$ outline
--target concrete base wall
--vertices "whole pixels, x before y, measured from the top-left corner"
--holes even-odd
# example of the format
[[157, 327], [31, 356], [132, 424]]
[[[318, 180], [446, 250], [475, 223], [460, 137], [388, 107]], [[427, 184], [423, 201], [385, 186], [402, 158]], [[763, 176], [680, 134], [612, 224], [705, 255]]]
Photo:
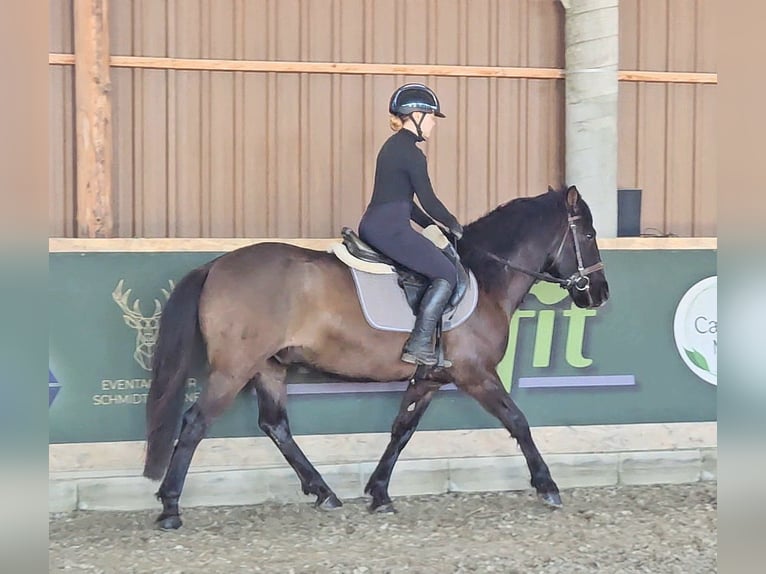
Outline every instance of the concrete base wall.
[[[532, 428], [533, 437], [560, 488], [607, 486], [621, 484], [684, 483], [717, 479], [717, 424], [713, 423], [689, 423]], [[529, 474], [523, 455], [504, 429], [416, 432], [395, 467], [390, 486], [391, 496], [530, 489]], [[159, 484], [141, 477], [144, 444], [137, 442], [49, 445], [49, 511], [55, 513], [76, 510], [135, 510], [160, 508], [154, 495]], [[255, 504], [267, 501], [308, 502], [314, 499], [302, 494], [297, 477], [268, 438], [204, 439], [194, 457], [181, 501], [182, 507]], [[388, 441], [388, 434], [372, 434], [299, 436], [296, 441], [342, 500], [362, 497], [364, 486]]]

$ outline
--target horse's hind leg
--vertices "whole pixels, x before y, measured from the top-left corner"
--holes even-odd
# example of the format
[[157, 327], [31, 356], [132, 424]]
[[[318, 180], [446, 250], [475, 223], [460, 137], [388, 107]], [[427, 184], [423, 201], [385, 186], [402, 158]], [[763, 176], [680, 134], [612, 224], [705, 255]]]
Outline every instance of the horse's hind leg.
[[401, 403], [399, 411], [392, 426], [391, 439], [375, 470], [370, 477], [364, 491], [372, 496], [372, 501], [369, 507], [370, 511], [383, 512], [393, 512], [394, 508], [388, 493], [388, 487], [393, 470], [399, 455], [410, 439], [415, 430], [420, 419], [431, 401], [434, 391], [439, 387], [425, 381], [416, 381], [408, 386]]
[[208, 424], [200, 411], [198, 403], [195, 402], [184, 414], [179, 438], [172, 455], [167, 472], [157, 494], [163, 505], [163, 511], [156, 520], [159, 527], [163, 529], [177, 529], [182, 525], [178, 503], [190, 463], [197, 446], [207, 432]]
[[467, 384], [456, 381], [458, 386], [478, 401], [488, 412], [497, 417], [517, 442], [525, 457], [531, 476], [531, 484], [536, 490], [541, 500], [546, 504], [553, 507], [561, 507], [562, 505], [558, 488], [552, 478], [549, 470], [533, 440], [527, 419], [505, 390], [499, 378], [493, 373], [477, 378], [478, 383], [472, 383]]
[[332, 509], [342, 506], [342, 503], [310, 462], [294, 440], [290, 430], [286, 409], [287, 390], [284, 382], [286, 375], [286, 368], [273, 361], [269, 361], [268, 365], [258, 373], [254, 379], [259, 409], [259, 427], [269, 436], [300, 479], [303, 493], [317, 495], [316, 506], [323, 509]]
[[216, 371], [210, 374], [209, 383], [199, 398], [184, 414], [181, 430], [165, 476], [157, 494], [163, 505], [163, 510], [156, 522], [161, 529], [177, 529], [182, 525], [179, 509], [179, 501], [190, 464], [197, 446], [205, 436], [212, 421], [229, 406], [238, 393], [247, 382]]

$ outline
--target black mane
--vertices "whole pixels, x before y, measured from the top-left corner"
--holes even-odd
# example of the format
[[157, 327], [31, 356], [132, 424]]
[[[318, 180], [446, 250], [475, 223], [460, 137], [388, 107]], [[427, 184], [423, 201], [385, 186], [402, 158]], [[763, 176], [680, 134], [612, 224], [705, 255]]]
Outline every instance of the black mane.
[[561, 215], [566, 213], [564, 193], [549, 188], [548, 192], [537, 196], [516, 198], [501, 205], [464, 227], [464, 236], [458, 244], [458, 249], [461, 259], [474, 273], [479, 284], [484, 287], [495, 285], [503, 275], [506, 268], [500, 263], [484, 254], [488, 252], [509, 260], [523, 244], [536, 240], [543, 241], [549, 240], [559, 229]]

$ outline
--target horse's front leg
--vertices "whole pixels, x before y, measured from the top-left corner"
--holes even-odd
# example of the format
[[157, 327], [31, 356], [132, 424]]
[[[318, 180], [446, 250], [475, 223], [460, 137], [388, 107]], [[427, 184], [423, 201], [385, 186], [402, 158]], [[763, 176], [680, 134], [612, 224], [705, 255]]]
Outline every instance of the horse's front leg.
[[408, 442], [415, 431], [418, 423], [430, 402], [439, 385], [425, 380], [416, 380], [410, 384], [405, 392], [398, 414], [392, 426], [390, 441], [376, 468], [371, 475], [363, 492], [372, 496], [372, 501], [369, 507], [371, 512], [395, 512], [394, 508], [388, 493], [388, 488], [392, 472], [400, 453]]
[[483, 372], [467, 378], [463, 381], [457, 380], [456, 385], [475, 399], [490, 413], [499, 419], [504, 426], [516, 440], [526, 460], [531, 476], [531, 484], [536, 490], [538, 495], [545, 504], [557, 508], [562, 506], [559, 490], [552, 478], [549, 470], [533, 440], [527, 419], [505, 390], [499, 378], [495, 372], [488, 373]]

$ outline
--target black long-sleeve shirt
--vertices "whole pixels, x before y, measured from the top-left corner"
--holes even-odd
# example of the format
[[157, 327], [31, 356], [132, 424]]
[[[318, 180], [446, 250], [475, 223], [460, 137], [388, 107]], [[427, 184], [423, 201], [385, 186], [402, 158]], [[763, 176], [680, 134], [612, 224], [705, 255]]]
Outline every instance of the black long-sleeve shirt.
[[[373, 193], [370, 202], [370, 206], [395, 201], [408, 201], [412, 202], [411, 219], [422, 227], [427, 227], [435, 220], [451, 230], [459, 225], [457, 220], [435, 195], [428, 173], [425, 154], [416, 146], [417, 136], [408, 130], [401, 129], [387, 140], [380, 149], [377, 159]], [[413, 200], [413, 194], [417, 197], [426, 213], [423, 212]]]

